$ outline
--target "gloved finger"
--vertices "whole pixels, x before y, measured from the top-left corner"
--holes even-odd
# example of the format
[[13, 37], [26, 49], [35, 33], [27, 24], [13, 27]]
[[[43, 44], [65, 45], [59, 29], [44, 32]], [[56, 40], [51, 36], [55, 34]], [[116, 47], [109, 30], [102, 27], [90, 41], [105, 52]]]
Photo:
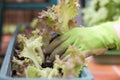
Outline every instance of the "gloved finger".
[[67, 46], [66, 48], [62, 48], [58, 47], [60, 48], [55, 49], [51, 55], [50, 56], [49, 60], [53, 62], [55, 59], [56, 54], [57, 55], [61, 56], [63, 54], [65, 54], [63, 53], [67, 50]]
[[[101, 55], [105, 53], [108, 49], [106, 48], [99, 48], [97, 49], [89, 50], [81, 51], [81, 49], [79, 49], [80, 53], [83, 54], [84, 57], [86, 58], [90, 56], [99, 55]], [[61, 57], [61, 59], [64, 59], [66, 57], [68, 57], [66, 56], [70, 53], [68, 52], [70, 51], [66, 50], [65, 55], [64, 53]]]
[[45, 54], [49, 54], [58, 46], [66, 40], [67, 40], [68, 37], [59, 37], [57, 38], [50, 43], [45, 49]]
[[59, 46], [56, 48], [54, 50], [51, 54], [50, 56], [50, 60], [54, 61], [55, 57], [55, 55], [60, 55], [60, 56], [65, 53], [65, 52], [70, 44], [71, 46], [73, 42], [74, 41], [70, 39], [70, 38], [68, 39]]
[[105, 53], [105, 51], [109, 50], [106, 48], [97, 48], [99, 49], [87, 50], [82, 52], [82, 55], [83, 53], [84, 57], [87, 57], [95, 55], [101, 55]]

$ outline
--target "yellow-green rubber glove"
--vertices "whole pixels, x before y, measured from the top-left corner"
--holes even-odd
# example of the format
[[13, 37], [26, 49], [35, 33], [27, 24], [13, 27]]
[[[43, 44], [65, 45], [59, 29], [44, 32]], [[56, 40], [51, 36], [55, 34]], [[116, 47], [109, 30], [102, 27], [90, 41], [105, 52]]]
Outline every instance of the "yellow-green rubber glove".
[[[57, 55], [63, 56], [67, 55], [67, 49], [69, 45], [73, 45], [77, 47], [80, 51], [87, 51], [96, 49], [100, 49], [104, 48], [107, 49], [111, 49], [120, 50], [120, 40], [117, 35], [113, 27], [114, 24], [118, 23], [118, 21], [114, 22], [109, 22], [101, 24], [96, 26], [84, 28], [85, 27], [80, 28], [78, 27], [73, 29], [68, 32], [67, 32], [61, 36], [56, 39], [50, 44], [48, 46], [46, 49], [46, 51], [49, 55], [50, 53], [50, 60], [54, 60], [56, 54]], [[98, 54], [100, 53], [95, 53]]]

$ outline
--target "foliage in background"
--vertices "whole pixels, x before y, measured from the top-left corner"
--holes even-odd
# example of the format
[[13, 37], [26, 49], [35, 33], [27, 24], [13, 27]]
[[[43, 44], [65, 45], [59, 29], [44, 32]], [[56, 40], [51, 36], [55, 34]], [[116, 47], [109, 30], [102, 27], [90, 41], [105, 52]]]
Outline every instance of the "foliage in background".
[[113, 21], [118, 19], [120, 15], [120, 0], [103, 0], [105, 1], [101, 0], [90, 0], [89, 5], [84, 8], [83, 11], [83, 20], [86, 26], [91, 26], [102, 23], [103, 22], [109, 21]]
[[13, 34], [14, 30], [15, 32], [16, 25], [10, 24], [5, 24], [3, 28], [3, 34]]

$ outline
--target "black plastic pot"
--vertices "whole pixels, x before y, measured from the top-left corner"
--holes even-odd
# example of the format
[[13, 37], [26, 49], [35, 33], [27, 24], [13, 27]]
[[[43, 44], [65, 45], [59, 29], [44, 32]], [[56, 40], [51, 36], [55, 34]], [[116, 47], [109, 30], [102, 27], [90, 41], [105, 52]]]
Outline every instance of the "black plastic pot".
[[[13, 49], [15, 44], [17, 33], [18, 35], [21, 25], [18, 25], [15, 32], [14, 33], [9, 44], [5, 57], [1, 68], [0, 75], [0, 80], [57, 80], [55, 79], [62, 80], [68, 80], [66, 79], [58, 78], [60, 79], [56, 78], [51, 79], [41, 78], [15, 78], [11, 77], [12, 73], [11, 68], [11, 58], [12, 58], [14, 54]], [[74, 78], [71, 80], [93, 80], [93, 76], [92, 75], [88, 69], [87, 67], [83, 67], [82, 74], [81, 72], [80, 78]]]

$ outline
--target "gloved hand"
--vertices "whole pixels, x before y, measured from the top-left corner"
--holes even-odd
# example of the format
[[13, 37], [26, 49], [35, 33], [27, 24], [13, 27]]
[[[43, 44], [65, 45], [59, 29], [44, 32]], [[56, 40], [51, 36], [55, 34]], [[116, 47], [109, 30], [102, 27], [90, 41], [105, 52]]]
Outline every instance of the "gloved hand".
[[92, 55], [97, 54], [95, 55], [100, 54], [101, 54], [108, 49], [111, 49], [120, 50], [120, 40], [117, 35], [113, 27], [113, 25], [116, 23], [114, 22], [106, 22], [108, 23], [103, 23], [103, 24], [92, 27], [82, 28], [84, 27], [80, 28], [75, 28], [59, 37], [50, 43], [46, 49], [46, 53], [49, 54], [50, 54], [50, 60], [54, 60], [56, 54], [61, 56], [62, 57], [66, 56], [68, 54], [67, 49], [69, 45], [73, 45], [77, 47], [80, 51], [85, 51], [82, 53], [86, 53], [86, 57]]

